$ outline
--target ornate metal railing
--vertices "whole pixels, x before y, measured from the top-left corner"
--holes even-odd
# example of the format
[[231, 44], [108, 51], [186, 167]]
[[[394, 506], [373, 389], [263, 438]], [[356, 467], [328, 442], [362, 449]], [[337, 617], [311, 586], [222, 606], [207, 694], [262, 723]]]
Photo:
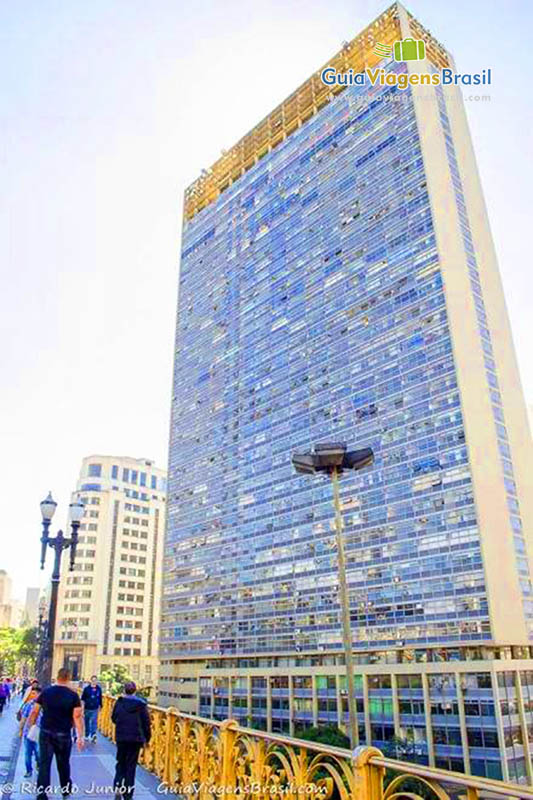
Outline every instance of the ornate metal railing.
[[[533, 798], [533, 788], [451, 772], [386, 758], [374, 747], [360, 747], [352, 751], [242, 727], [232, 720], [222, 722], [181, 713], [174, 709], [149, 706], [152, 724], [152, 739], [143, 750], [140, 759], [144, 767], [159, 777], [162, 783], [161, 794], [194, 795], [201, 800], [212, 800], [220, 795], [229, 800], [269, 800], [286, 797], [319, 800], [396, 800], [403, 797], [412, 800], [449, 800], [456, 798], [475, 800], [482, 798]], [[99, 729], [105, 735], [114, 740], [114, 727], [111, 721], [113, 698], [105, 695], [103, 708], [99, 718]]]

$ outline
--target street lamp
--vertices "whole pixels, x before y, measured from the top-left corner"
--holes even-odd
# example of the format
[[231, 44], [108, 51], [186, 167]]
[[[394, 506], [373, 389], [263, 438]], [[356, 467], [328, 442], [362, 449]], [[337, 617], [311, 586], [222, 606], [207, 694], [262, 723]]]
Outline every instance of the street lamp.
[[349, 598], [346, 577], [346, 566], [343, 533], [343, 526], [339, 490], [339, 475], [348, 470], [358, 470], [373, 463], [374, 457], [372, 448], [366, 448], [349, 452], [345, 443], [323, 443], [315, 445], [314, 451], [306, 453], [297, 453], [292, 456], [292, 462], [297, 472], [304, 474], [325, 473], [331, 478], [335, 515], [336, 540], [340, 604], [341, 610], [347, 682], [350, 744], [353, 749], [358, 743], [358, 732], [354, 676], [353, 645], [351, 628]]
[[53, 548], [55, 553], [48, 621], [44, 638], [42, 659], [40, 659], [40, 681], [43, 686], [50, 685], [53, 656], [57, 610], [57, 606], [62, 554], [63, 550], [70, 548], [70, 571], [74, 568], [79, 526], [84, 514], [84, 505], [78, 500], [69, 505], [72, 534], [70, 538], [65, 537], [60, 529], [54, 538], [49, 535], [50, 525], [57, 506], [50, 493], [40, 504], [43, 530], [41, 538], [41, 569], [44, 569], [47, 547]]

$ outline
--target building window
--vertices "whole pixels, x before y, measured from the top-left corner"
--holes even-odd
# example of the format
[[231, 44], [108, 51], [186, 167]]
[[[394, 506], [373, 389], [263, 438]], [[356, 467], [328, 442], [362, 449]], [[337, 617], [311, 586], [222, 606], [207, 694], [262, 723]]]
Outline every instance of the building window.
[[112, 479], [118, 479], [119, 469], [117, 465], [113, 465], [112, 467], [111, 474]]
[[88, 476], [91, 477], [101, 477], [102, 469], [102, 464], [98, 464], [94, 463], [96, 464], [90, 464], [88, 467]]

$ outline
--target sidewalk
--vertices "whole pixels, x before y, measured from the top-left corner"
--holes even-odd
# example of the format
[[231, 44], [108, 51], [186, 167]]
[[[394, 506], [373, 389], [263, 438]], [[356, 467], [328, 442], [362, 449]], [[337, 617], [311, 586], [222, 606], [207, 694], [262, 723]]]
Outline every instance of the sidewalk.
[[17, 735], [18, 731], [18, 723], [16, 719], [16, 712], [20, 705], [20, 698], [17, 697], [12, 699], [9, 707], [5, 707], [0, 719], [0, 793], [4, 793], [4, 786], [9, 785], [13, 778], [20, 744], [20, 740]]
[[[96, 744], [86, 742], [83, 752], [79, 753], [73, 743], [71, 762], [71, 771], [74, 787], [73, 796], [82, 798], [98, 796], [114, 798], [113, 783], [115, 760], [115, 745], [99, 734]], [[0, 760], [0, 795], [3, 800], [27, 800], [35, 797], [36, 772], [31, 779], [24, 778], [25, 769], [23, 747], [19, 749], [17, 758], [15, 749], [20, 741], [17, 736], [16, 712], [20, 704], [16, 699], [0, 720], [0, 759], [5, 755], [10, 757], [11, 761]], [[134, 797], [143, 800], [162, 796], [156, 791], [160, 783], [159, 779], [138, 766], [136, 776], [136, 785]], [[59, 787], [55, 763], [52, 768], [52, 785]], [[49, 793], [49, 797], [60, 797], [59, 788], [56, 794]]]

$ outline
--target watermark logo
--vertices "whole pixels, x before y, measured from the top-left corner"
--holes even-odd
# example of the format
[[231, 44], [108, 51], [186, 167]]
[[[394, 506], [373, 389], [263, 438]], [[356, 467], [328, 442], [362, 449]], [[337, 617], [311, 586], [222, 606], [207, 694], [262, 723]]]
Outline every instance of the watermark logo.
[[373, 53], [380, 58], [391, 58], [394, 52], [394, 61], [401, 62], [415, 60], [423, 60], [426, 55], [426, 49], [424, 40], [417, 40], [410, 38], [396, 41], [393, 46], [383, 44], [379, 42], [376, 42], [373, 49]]
[[386, 58], [391, 57], [392, 53], [392, 47], [389, 45], [385, 45], [378, 42], [374, 45], [373, 51], [375, 55], [382, 58]]
[[398, 62], [417, 60], [423, 60], [426, 54], [425, 47], [425, 42], [422, 40], [417, 40], [410, 38], [408, 38], [394, 42], [394, 60]]
[[[450, 68], [445, 68], [424, 72], [401, 72], [391, 71], [378, 65], [374, 68], [367, 67], [361, 72], [355, 72], [351, 68], [343, 73], [330, 66], [324, 68], [321, 73], [322, 83], [328, 86], [363, 86], [368, 82], [373, 86], [378, 85], [396, 87], [402, 92], [411, 86], [482, 85], [492, 85], [492, 72], [490, 68], [483, 69], [480, 73], [458, 73]], [[380, 60], [387, 59], [396, 62], [423, 61], [426, 57], [426, 45], [425, 40], [408, 38], [395, 41], [392, 46], [378, 42], [374, 43], [373, 52]]]

